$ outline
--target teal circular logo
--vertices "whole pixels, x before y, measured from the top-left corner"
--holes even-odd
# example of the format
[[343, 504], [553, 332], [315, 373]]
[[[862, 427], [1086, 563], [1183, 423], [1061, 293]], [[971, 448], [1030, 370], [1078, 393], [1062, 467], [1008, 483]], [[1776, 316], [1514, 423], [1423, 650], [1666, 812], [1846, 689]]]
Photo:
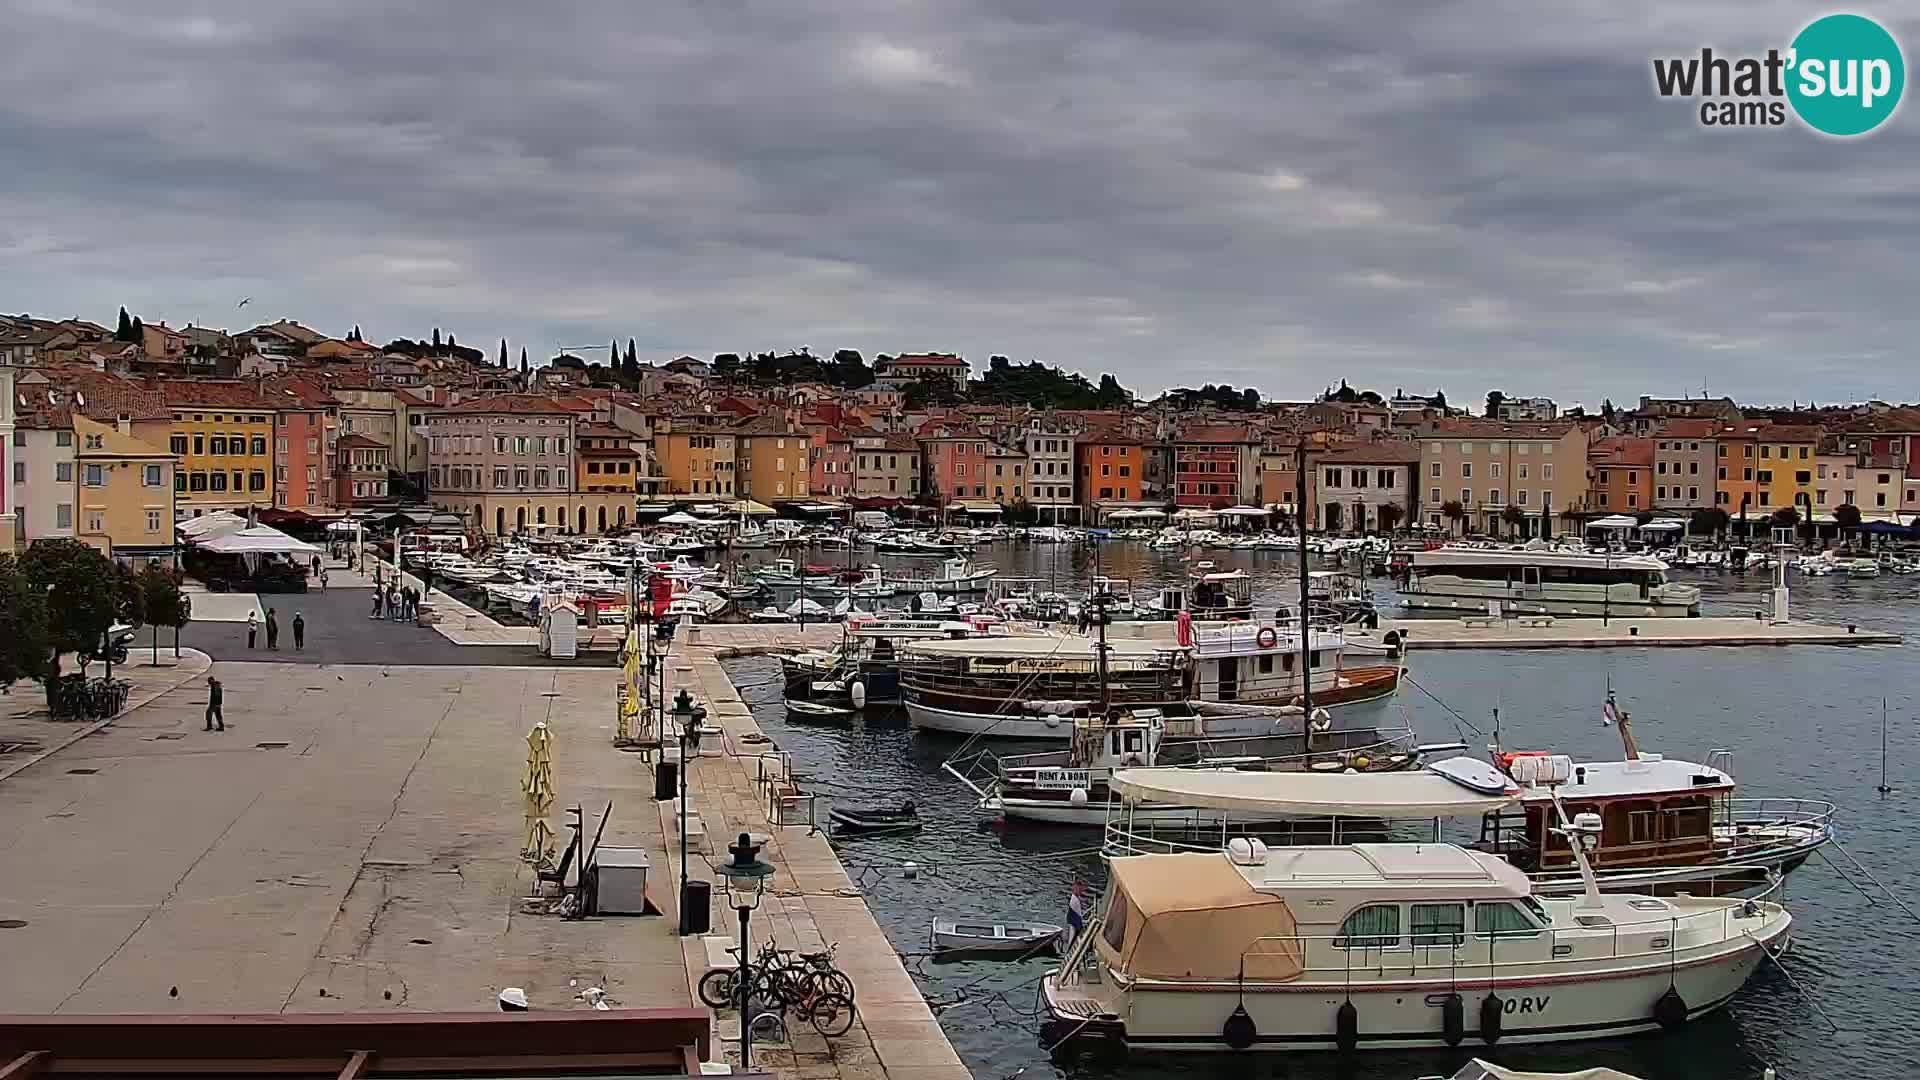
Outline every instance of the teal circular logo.
[[1827, 135], [1845, 137], [1865, 134], [1883, 123], [1897, 109], [1904, 87], [1904, 60], [1897, 41], [1875, 21], [1855, 14], [1832, 14], [1814, 21], [1801, 30], [1791, 44], [1787, 93], [1796, 114], [1808, 125]]

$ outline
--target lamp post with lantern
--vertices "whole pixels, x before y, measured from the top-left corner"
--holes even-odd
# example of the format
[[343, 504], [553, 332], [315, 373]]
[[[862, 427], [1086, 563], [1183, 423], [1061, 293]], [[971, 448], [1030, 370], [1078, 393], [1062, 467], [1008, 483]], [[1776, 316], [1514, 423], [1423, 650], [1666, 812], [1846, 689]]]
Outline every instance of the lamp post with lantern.
[[680, 733], [678, 818], [679, 822], [681, 875], [679, 896], [680, 912], [679, 933], [684, 936], [692, 932], [693, 924], [690, 899], [687, 825], [688, 775], [691, 760], [698, 754], [701, 722], [705, 719], [706, 709], [694, 705], [687, 690], [683, 688], [677, 693], [672, 710]]
[[730, 900], [739, 917], [739, 973], [735, 981], [740, 995], [741, 1042], [740, 1073], [751, 1073], [750, 1047], [753, 1034], [753, 998], [749, 928], [752, 911], [756, 909], [764, 892], [766, 879], [775, 872], [775, 867], [757, 858], [761, 847], [748, 833], [742, 832], [734, 845], [729, 847], [730, 861], [720, 867], [720, 872], [726, 879]]

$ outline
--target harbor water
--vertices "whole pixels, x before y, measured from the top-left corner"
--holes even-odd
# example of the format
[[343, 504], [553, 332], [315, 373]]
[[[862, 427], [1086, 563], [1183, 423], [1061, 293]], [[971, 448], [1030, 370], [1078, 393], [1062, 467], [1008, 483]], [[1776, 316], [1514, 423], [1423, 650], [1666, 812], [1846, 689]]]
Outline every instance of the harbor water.
[[[1458, 1052], [1375, 1052], [1355, 1056], [1191, 1054], [1096, 1062], [1051, 1060], [1040, 1041], [1034, 992], [1048, 962], [934, 964], [925, 956], [935, 915], [1067, 923], [1067, 900], [1077, 879], [1096, 896], [1105, 884], [1096, 829], [996, 825], [974, 808], [970, 792], [940, 769], [960, 740], [910, 731], [902, 714], [867, 715], [835, 725], [801, 724], [785, 715], [777, 660], [741, 657], [727, 665], [759, 722], [816, 790], [847, 803], [915, 801], [926, 828], [914, 837], [859, 837], [838, 842], [841, 855], [976, 1077], [1069, 1075], [1244, 1077], [1251, 1064], [1257, 1075], [1395, 1080], [1450, 1073], [1474, 1054], [1514, 1067], [1561, 1071], [1605, 1064], [1651, 1080], [1756, 1080], [1768, 1064], [1784, 1079], [1902, 1080], [1920, 1073], [1920, 1034], [1915, 1031], [1920, 925], [1865, 880], [1871, 900], [1818, 855], [1788, 879], [1787, 900], [1797, 919], [1785, 974], [1766, 964], [1726, 1010], [1673, 1033], [1547, 1046], [1462, 1047]], [[1414, 651], [1399, 703], [1422, 742], [1463, 741], [1481, 751], [1497, 709], [1505, 746], [1611, 759], [1621, 754], [1617, 730], [1600, 724], [1601, 706], [1611, 686], [1643, 749], [1698, 762], [1715, 748], [1730, 748], [1740, 796], [1822, 798], [1838, 804], [1839, 843], [1901, 900], [1917, 908], [1920, 789], [1920, 653], [1908, 648], [1797, 647], [1530, 650], [1522, 652]], [[1793, 578], [1794, 617], [1920, 635], [1920, 576]], [[1003, 574], [1057, 581], [1060, 592], [1083, 592], [1091, 560], [1069, 545], [999, 546], [979, 552]], [[1182, 580], [1192, 562], [1130, 542], [1100, 547], [1100, 572], [1133, 580], [1137, 592]], [[1766, 606], [1769, 576], [1674, 572], [1676, 579], [1701, 585], [1703, 615], [1746, 615]], [[1268, 610], [1298, 594], [1292, 556], [1273, 552], [1220, 552], [1206, 557], [1257, 576], [1256, 608]], [[1884, 698], [1891, 794], [1879, 794]], [[1390, 581], [1374, 579], [1385, 613], [1394, 613]]]

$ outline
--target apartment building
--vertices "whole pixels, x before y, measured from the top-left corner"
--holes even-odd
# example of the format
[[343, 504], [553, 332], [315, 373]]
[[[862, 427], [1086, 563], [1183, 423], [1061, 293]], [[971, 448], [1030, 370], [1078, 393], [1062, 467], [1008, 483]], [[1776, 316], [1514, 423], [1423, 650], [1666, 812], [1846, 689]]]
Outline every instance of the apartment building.
[[1594, 441], [1588, 450], [1588, 507], [1597, 513], [1616, 514], [1651, 510], [1654, 505], [1655, 439], [1643, 436], [1615, 436]]
[[262, 380], [262, 395], [276, 404], [274, 446], [274, 506], [311, 513], [324, 513], [336, 507], [339, 490], [335, 480], [338, 432], [338, 400], [324, 388], [303, 378], [284, 376]]
[[729, 417], [698, 415], [666, 419], [655, 429], [654, 450], [664, 481], [664, 491], [669, 494], [700, 494], [733, 497], [737, 495], [737, 444]]
[[336, 461], [334, 469], [337, 486], [334, 502], [342, 509], [363, 509], [371, 505], [389, 501], [389, 479], [391, 448], [373, 437], [356, 433], [347, 433], [336, 440]]
[[744, 497], [768, 505], [807, 497], [810, 493], [811, 466], [810, 441], [804, 433], [788, 425], [782, 416], [762, 415], [739, 424], [734, 429], [739, 490]]
[[[1423, 523], [1444, 528], [1451, 526], [1442, 508], [1457, 500], [1466, 514], [1463, 525], [1468, 531], [1528, 537], [1552, 533], [1554, 516], [1580, 515], [1586, 510], [1588, 432], [1583, 426], [1566, 420], [1543, 423], [1511, 423], [1485, 419], [1453, 418], [1426, 421], [1414, 432], [1421, 452], [1421, 516]], [[1527, 517], [1512, 530], [1501, 522], [1506, 506], [1514, 505]]]
[[849, 428], [853, 484], [850, 494], [858, 498], [910, 501], [918, 498], [921, 490], [921, 452], [919, 444], [909, 437], [884, 433], [868, 428]]
[[1199, 423], [1182, 427], [1171, 440], [1173, 492], [1174, 501], [1182, 507], [1219, 508], [1253, 502], [1258, 496], [1261, 441], [1247, 425], [1227, 423]]
[[1776, 424], [1760, 428], [1755, 439], [1758, 453], [1755, 478], [1760, 508], [1769, 512], [1780, 507], [1794, 507], [1800, 511], [1804, 519], [1810, 517], [1814, 490], [1815, 465], [1814, 458], [1824, 433], [1820, 426]]
[[631, 492], [580, 492], [575, 485], [579, 409], [551, 398], [528, 394], [506, 394], [461, 401], [428, 419], [429, 480], [435, 505], [470, 518], [476, 528], [503, 537], [542, 528], [587, 534], [606, 508], [609, 527], [624, 527], [631, 517], [634, 500]]
[[1719, 423], [1705, 419], [1676, 419], [1667, 421], [1650, 434], [1654, 441], [1653, 508], [1681, 513], [1716, 505], [1717, 434]]
[[122, 417], [108, 425], [76, 412], [71, 418], [74, 440], [77, 514], [75, 538], [130, 566], [153, 562], [171, 567], [175, 551], [175, 456], [167, 445], [136, 438], [130, 418]]
[[[1309, 468], [1315, 484], [1312, 496], [1319, 529], [1330, 532], [1368, 533], [1402, 527], [1412, 521], [1417, 504], [1418, 465], [1422, 457], [1418, 445], [1395, 439], [1335, 447], [1312, 455]], [[1382, 509], [1393, 507], [1382, 519]]]
[[922, 432], [918, 442], [922, 448], [926, 489], [947, 502], [970, 500], [984, 501], [991, 498], [987, 462], [989, 441], [978, 432], [937, 427]]
[[270, 481], [275, 469], [274, 448], [276, 403], [265, 396], [252, 382], [193, 380], [163, 382], [160, 388], [173, 417], [169, 446], [181, 463], [176, 475], [176, 513], [182, 517], [196, 517], [222, 509], [239, 513], [274, 506], [274, 493]]
[[17, 492], [11, 488], [15, 481], [15, 400], [12, 365], [9, 358], [0, 358], [0, 554], [12, 552], [16, 546], [17, 518], [14, 508]]
[[1062, 510], [1077, 510], [1074, 492], [1077, 435], [1072, 426], [1050, 417], [1032, 417], [1018, 436], [1027, 456], [1027, 500], [1041, 512], [1043, 521], [1057, 521]]
[[1146, 480], [1143, 441], [1119, 429], [1090, 432], [1077, 441], [1075, 447], [1080, 497], [1080, 504], [1091, 520], [1101, 520], [1108, 511], [1123, 509], [1144, 509], [1147, 501], [1143, 493]]
[[1761, 511], [1763, 493], [1757, 478], [1759, 433], [1766, 425], [1754, 422], [1721, 423], [1715, 435], [1715, 504], [1732, 517], [1739, 518]]
[[874, 366], [876, 382], [887, 388], [898, 388], [911, 383], [927, 379], [943, 379], [963, 388], [970, 376], [970, 365], [956, 354], [902, 354], [898, 356], [878, 358]]

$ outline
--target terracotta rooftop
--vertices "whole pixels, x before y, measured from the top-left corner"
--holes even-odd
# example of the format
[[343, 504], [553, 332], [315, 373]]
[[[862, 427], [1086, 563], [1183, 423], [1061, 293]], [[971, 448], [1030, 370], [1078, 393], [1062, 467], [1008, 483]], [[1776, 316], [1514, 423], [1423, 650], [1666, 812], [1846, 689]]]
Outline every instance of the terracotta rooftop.
[[202, 407], [271, 411], [276, 405], [260, 392], [252, 382], [203, 380], [167, 380], [159, 384], [160, 390], [169, 406], [176, 409]]
[[1199, 443], [1206, 444], [1249, 443], [1258, 441], [1250, 429], [1244, 424], [1199, 423], [1186, 426], [1177, 431], [1172, 441], [1187, 444]]
[[548, 396], [527, 394], [501, 394], [467, 400], [451, 406], [446, 411], [450, 414], [546, 414], [573, 415], [577, 410]]
[[348, 433], [340, 436], [335, 444], [337, 449], [387, 449], [389, 444], [360, 433]]
[[1655, 444], [1650, 438], [1618, 436], [1596, 441], [1589, 447], [1588, 461], [1597, 465], [1611, 465], [1627, 467], [1653, 467]]
[[1405, 440], [1389, 440], [1340, 446], [1322, 453], [1317, 457], [1317, 461], [1332, 464], [1414, 464], [1420, 460], [1420, 448], [1416, 443]]
[[1675, 418], [1663, 421], [1655, 429], [1656, 436], [1671, 438], [1704, 438], [1714, 436], [1723, 425], [1717, 420], [1704, 418]]
[[1509, 421], [1480, 418], [1446, 418], [1418, 424], [1416, 431], [1422, 437], [1503, 439], [1559, 439], [1576, 426], [1575, 421], [1565, 420], [1537, 422]]
[[966, 366], [966, 362], [960, 356], [949, 354], [902, 354], [883, 361], [891, 365], [909, 364], [919, 366]]
[[1903, 406], [1859, 416], [1839, 425], [1839, 430], [1849, 433], [1866, 434], [1897, 434], [1920, 433], [1920, 409]]

